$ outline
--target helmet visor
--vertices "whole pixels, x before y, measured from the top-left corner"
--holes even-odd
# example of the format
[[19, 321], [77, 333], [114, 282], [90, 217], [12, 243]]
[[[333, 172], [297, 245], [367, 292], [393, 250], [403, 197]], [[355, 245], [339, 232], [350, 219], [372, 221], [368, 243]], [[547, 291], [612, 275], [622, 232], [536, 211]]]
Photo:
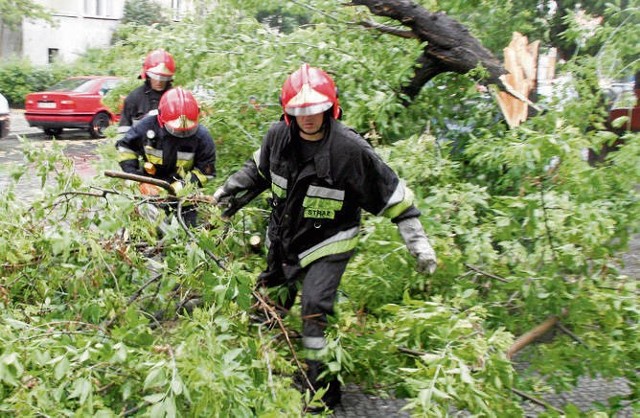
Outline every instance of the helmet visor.
[[324, 103], [316, 104], [304, 106], [286, 106], [284, 111], [288, 114], [292, 116], [308, 116], [317, 114], [322, 113], [332, 107], [332, 103], [328, 102]]
[[148, 78], [158, 81], [165, 81], [167, 82], [172, 80], [172, 75], [162, 75], [156, 74], [152, 72], [148, 71], [146, 74]]
[[177, 129], [173, 128], [168, 125], [165, 125], [166, 130], [173, 136], [180, 138], [184, 138], [192, 136], [196, 133], [198, 129], [198, 128], [197, 124], [195, 127], [188, 129]]

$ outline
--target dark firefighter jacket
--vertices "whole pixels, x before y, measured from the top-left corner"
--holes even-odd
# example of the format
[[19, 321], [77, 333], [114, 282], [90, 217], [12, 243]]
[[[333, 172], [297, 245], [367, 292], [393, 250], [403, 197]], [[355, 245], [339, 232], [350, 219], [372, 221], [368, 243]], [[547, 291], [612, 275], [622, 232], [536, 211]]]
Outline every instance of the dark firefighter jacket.
[[164, 91], [156, 91], [151, 88], [149, 82], [145, 80], [144, 84], [138, 87], [129, 93], [125, 99], [122, 111], [120, 117], [119, 126], [125, 126], [130, 127], [149, 114], [149, 112], [157, 109], [159, 104], [160, 99], [164, 92], [171, 88], [171, 83], [168, 83]]
[[152, 163], [156, 169], [156, 173], [153, 177], [173, 183], [178, 180], [199, 184], [201, 186], [216, 175], [215, 166], [216, 152], [213, 140], [206, 128], [200, 125], [195, 135], [185, 138], [178, 138], [171, 135], [164, 129], [160, 127], [156, 116], [151, 115], [144, 118], [127, 132], [124, 137], [116, 142], [120, 167], [126, 172], [137, 174], [146, 175], [141, 168], [140, 161]]
[[230, 216], [268, 187], [272, 189], [272, 208], [267, 237], [270, 253], [276, 252], [275, 259], [304, 267], [324, 256], [348, 252], [356, 246], [362, 209], [374, 214], [387, 217], [396, 222], [402, 219], [419, 216], [420, 212], [413, 205], [413, 194], [361, 136], [338, 121], [329, 118], [329, 134], [323, 139], [323, 143], [309, 163], [299, 168], [290, 129], [283, 121], [273, 124], [264, 138], [261, 146], [239, 171], [233, 174], [225, 183], [224, 190], [232, 196], [231, 204], [225, 213]]

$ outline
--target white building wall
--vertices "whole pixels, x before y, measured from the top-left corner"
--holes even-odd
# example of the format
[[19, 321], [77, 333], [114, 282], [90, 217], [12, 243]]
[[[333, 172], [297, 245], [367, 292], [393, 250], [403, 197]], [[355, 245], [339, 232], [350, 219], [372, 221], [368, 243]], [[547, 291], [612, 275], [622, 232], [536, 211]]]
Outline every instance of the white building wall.
[[22, 56], [27, 58], [35, 65], [44, 65], [49, 63], [51, 54], [58, 54], [56, 59], [68, 62], [75, 60], [89, 48], [95, 48], [106, 47], [110, 45], [111, 37], [121, 17], [124, 6], [124, 0], [41, 0], [37, 2], [54, 11], [53, 15], [54, 25], [41, 21], [27, 21], [23, 22]]
[[[22, 43], [21, 48], [14, 48], [4, 47], [8, 52], [17, 51], [22, 57], [27, 58], [35, 65], [45, 65], [50, 63], [52, 52], [57, 51], [57, 59], [66, 62], [71, 62], [79, 57], [89, 48], [95, 48], [108, 47], [113, 33], [123, 15], [125, 0], [34, 0], [53, 12], [54, 25], [41, 21], [24, 21], [22, 27]], [[215, 6], [218, 2], [211, 0], [207, 1], [197, 0], [155, 0], [159, 4], [170, 12], [170, 17], [179, 21], [185, 14], [196, 10], [195, 3], [205, 10]], [[2, 37], [4, 41], [17, 38], [11, 38], [7, 35]]]

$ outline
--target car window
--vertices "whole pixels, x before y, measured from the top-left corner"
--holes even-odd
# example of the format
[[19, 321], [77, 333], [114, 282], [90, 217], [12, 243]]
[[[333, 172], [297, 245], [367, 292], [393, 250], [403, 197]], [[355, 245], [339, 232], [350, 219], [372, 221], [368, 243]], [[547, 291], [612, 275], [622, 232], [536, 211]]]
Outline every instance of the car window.
[[79, 78], [71, 78], [62, 81], [54, 85], [47, 90], [50, 91], [72, 91], [80, 93], [88, 92], [97, 81], [93, 79]]
[[117, 85], [120, 81], [121, 80], [113, 79], [109, 79], [104, 82], [100, 90], [100, 95], [104, 96], [105, 95]]

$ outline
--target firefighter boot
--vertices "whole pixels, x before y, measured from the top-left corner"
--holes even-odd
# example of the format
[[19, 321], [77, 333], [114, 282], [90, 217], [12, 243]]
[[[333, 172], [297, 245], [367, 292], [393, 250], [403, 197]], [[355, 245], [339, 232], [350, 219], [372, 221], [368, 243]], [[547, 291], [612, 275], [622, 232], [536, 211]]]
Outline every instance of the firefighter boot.
[[321, 377], [326, 368], [322, 362], [317, 360], [306, 360], [307, 370], [306, 372], [309, 383], [313, 386], [314, 392], [324, 387], [326, 391], [321, 399], [328, 409], [333, 409], [341, 402], [341, 393], [340, 384], [337, 378], [326, 374]]

